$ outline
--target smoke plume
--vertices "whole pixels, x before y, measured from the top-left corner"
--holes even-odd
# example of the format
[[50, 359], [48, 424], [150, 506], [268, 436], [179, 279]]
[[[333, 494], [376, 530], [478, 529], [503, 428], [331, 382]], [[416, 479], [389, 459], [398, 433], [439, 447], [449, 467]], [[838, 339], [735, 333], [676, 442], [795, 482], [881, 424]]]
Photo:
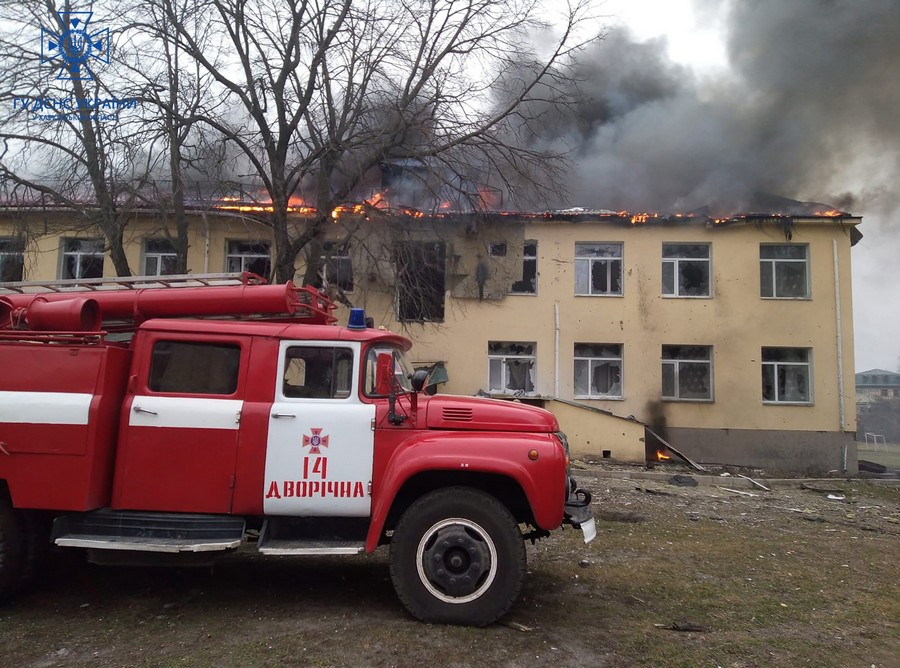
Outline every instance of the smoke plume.
[[700, 75], [669, 60], [662, 40], [638, 42], [624, 29], [616, 29], [580, 59], [577, 73], [585, 99], [575, 110], [575, 118], [559, 116], [549, 127], [551, 144], [571, 149], [575, 165], [572, 192], [556, 205], [633, 210], [686, 211], [710, 204], [714, 212], [730, 213], [753, 210], [757, 193], [764, 192], [797, 199], [824, 201], [846, 211], [886, 214], [900, 209], [897, 184], [900, 170], [900, 1], [882, 0], [696, 0], [697, 9], [724, 22], [730, 68], [719, 73]]

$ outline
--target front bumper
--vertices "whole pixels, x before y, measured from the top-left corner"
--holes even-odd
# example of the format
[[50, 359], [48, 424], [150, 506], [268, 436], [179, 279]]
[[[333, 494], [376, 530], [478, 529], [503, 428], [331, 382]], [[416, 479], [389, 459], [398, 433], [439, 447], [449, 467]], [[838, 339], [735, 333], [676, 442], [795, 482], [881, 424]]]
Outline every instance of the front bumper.
[[573, 477], [569, 476], [567, 497], [564, 508], [564, 522], [582, 530], [584, 542], [588, 543], [596, 537], [595, 521], [591, 509], [591, 494], [586, 490], [579, 488]]

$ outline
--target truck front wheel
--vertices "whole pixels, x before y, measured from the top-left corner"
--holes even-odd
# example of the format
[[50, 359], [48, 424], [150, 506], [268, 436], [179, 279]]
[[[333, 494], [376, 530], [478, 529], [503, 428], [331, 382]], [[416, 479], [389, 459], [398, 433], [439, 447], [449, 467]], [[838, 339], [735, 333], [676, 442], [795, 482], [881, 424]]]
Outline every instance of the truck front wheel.
[[471, 488], [456, 487], [437, 490], [418, 499], [403, 514], [393, 533], [390, 550], [390, 571], [394, 586], [401, 601], [416, 618], [426, 622], [485, 626], [492, 623], [508, 611], [520, 592], [526, 568], [526, 552], [522, 535], [510, 511], [492, 495]]

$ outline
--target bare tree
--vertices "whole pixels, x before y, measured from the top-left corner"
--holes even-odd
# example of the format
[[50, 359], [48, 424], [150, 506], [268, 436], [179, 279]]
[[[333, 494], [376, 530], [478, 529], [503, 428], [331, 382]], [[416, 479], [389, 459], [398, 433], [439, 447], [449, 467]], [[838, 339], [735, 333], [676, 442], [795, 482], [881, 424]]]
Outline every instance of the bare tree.
[[[209, 108], [197, 117], [238, 148], [271, 199], [276, 280], [293, 279], [298, 252], [322, 233], [335, 206], [346, 201], [372, 169], [388, 159], [416, 159], [428, 170], [430, 181], [468, 197], [472, 184], [494, 180], [511, 189], [523, 178], [531, 187], [554, 187], [552, 181], [535, 178], [535, 174], [549, 175], [556, 156], [523, 148], [514, 133], [535, 97], [565, 105], [569, 87], [560, 85], [572, 55], [594, 37], [578, 35], [588, 20], [586, 0], [572, 0], [555, 34], [541, 19], [539, 2], [529, 0], [198, 0], [197, 11], [206, 21], [185, 21], [169, 0], [150, 0], [149, 5], [166, 15], [158, 30], [171, 30], [179, 47], [213, 77], [234, 109], [229, 115]], [[319, 211], [310, 224], [296, 229], [289, 224], [289, 201], [300, 194]], [[531, 38], [540, 31], [545, 43], [538, 48]]]
[[[106, 65], [111, 47], [107, 30], [93, 31], [89, 24], [93, 12], [73, 8], [68, 2], [58, 7], [53, 0], [0, 3], [0, 16], [4, 27], [0, 33], [0, 58], [6, 75], [0, 101], [10, 113], [0, 121], [0, 180], [31, 193], [41, 201], [66, 207], [77, 213], [86, 227], [97, 226], [104, 238], [104, 243], [118, 275], [132, 274], [124, 251], [123, 236], [130, 212], [148, 175], [140, 152], [147, 132], [138, 115], [121, 114], [123, 106], [137, 106], [123, 101], [111, 91], [115, 75]], [[102, 18], [107, 25], [119, 25], [120, 13], [110, 4]]]
[[[212, 114], [216, 108], [211, 78], [202, 69], [197, 61], [183, 54], [169, 23], [169, 15], [177, 16], [180, 26], [206, 22], [199, 16], [197, 0], [160, 0], [158, 4], [136, 3], [129, 13], [133, 20], [130, 30], [144, 38], [132, 41], [120, 64], [121, 69], [130, 74], [130, 93], [153, 110], [144, 116], [155, 131], [152, 142], [145, 151], [160, 160], [154, 171], [156, 177], [149, 203], [157, 207], [163, 215], [174, 218], [175, 232], [174, 238], [166, 225], [162, 231], [171, 242], [175, 251], [174, 273], [188, 273], [188, 264], [187, 171], [196, 172], [197, 163], [203, 170], [213, 166], [202, 129], [198, 125], [198, 109]], [[157, 150], [156, 142], [162, 143], [162, 150]], [[200, 39], [203, 31], [193, 31]]]

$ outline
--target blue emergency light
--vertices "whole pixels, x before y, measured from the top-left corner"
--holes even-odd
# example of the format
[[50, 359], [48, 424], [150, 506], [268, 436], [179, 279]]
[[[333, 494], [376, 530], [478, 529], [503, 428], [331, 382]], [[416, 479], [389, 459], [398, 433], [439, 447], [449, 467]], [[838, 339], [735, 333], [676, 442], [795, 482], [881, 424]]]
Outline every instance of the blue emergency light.
[[367, 328], [366, 323], [365, 310], [362, 308], [351, 308], [347, 326], [348, 329], [363, 330]]

